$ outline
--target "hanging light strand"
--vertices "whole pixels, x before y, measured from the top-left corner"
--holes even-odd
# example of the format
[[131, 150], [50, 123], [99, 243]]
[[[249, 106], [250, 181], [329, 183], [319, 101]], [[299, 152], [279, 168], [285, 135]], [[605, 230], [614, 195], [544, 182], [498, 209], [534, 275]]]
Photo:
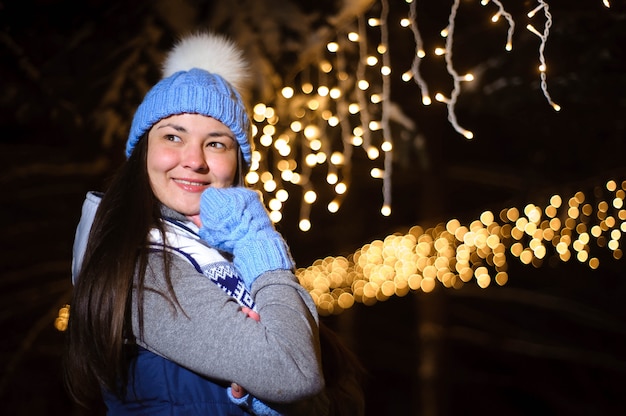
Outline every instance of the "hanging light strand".
[[[385, 216], [391, 215], [392, 191], [391, 181], [392, 183], [393, 141], [392, 134], [389, 123], [389, 108], [391, 104], [390, 97], [390, 73], [386, 72], [382, 74], [383, 97], [382, 100], [382, 116], [381, 121], [383, 137], [382, 149], [384, 153], [383, 197], [383, 206], [380, 212]], [[390, 71], [391, 67], [389, 47], [388, 20], [389, 7], [388, 0], [381, 0], [381, 42], [384, 49], [382, 54], [383, 64], [382, 71]]]
[[410, 5], [410, 14], [409, 12], [410, 26], [413, 34], [415, 45], [415, 55], [412, 62], [411, 73], [415, 83], [418, 85], [422, 95], [422, 103], [425, 105], [430, 105], [432, 101], [430, 97], [428, 86], [421, 74], [420, 67], [422, 60], [425, 56], [424, 45], [418, 25], [417, 0], [414, 0]]
[[452, 56], [455, 22], [460, 0], [455, 0], [451, 8], [451, 11], [449, 17], [449, 22], [447, 30], [445, 53], [446, 70], [451, 76], [453, 80], [453, 90], [452, 90], [449, 98], [445, 98], [442, 94], [438, 94], [436, 98], [440, 101], [446, 103], [448, 111], [448, 120], [456, 131], [468, 139], [472, 139], [474, 137], [472, 132], [464, 128], [459, 125], [455, 111], [456, 102], [460, 93], [460, 85], [461, 79], [454, 67]]
[[[390, 124], [397, 121], [401, 128], [413, 131], [412, 123], [405, 123], [402, 119], [410, 119], [389, 99], [392, 94], [389, 36], [389, 7], [396, 4], [387, 0], [372, 0], [362, 7], [353, 22], [353, 31], [344, 34], [340, 29], [333, 38], [329, 31], [324, 33], [326, 52], [306, 54], [309, 58], [298, 66], [300, 70], [288, 78], [294, 85], [282, 85], [275, 98], [254, 106], [253, 138], [257, 144], [246, 181], [262, 190], [271, 208], [271, 220], [278, 223], [282, 218], [281, 211], [289, 198], [289, 188], [292, 184], [302, 189], [310, 200], [315, 187], [332, 186], [335, 194], [327, 207], [331, 213], [337, 212], [350, 184], [353, 148], [362, 146], [368, 158], [376, 163], [378, 158], [384, 157], [384, 166], [377, 166], [370, 171], [372, 179], [382, 179], [383, 206], [382, 213], [388, 216], [391, 212], [391, 182], [394, 145]], [[444, 46], [435, 51], [435, 55], [443, 55], [447, 75], [452, 76], [453, 87], [449, 98], [439, 93], [434, 96], [439, 101], [447, 104], [448, 119], [454, 130], [471, 140], [473, 133], [459, 125], [456, 113], [457, 101], [461, 93], [462, 82], [473, 81], [473, 74], [459, 75], [453, 61], [457, 15], [461, 1], [455, 0], [450, 9], [447, 26], [440, 34], [447, 39]], [[405, 82], [413, 78], [419, 88], [423, 105], [430, 104], [429, 88], [422, 74], [425, 56], [424, 44], [418, 23], [418, 0], [408, 1], [408, 17], [400, 20], [400, 25], [411, 30], [415, 44], [414, 55], [410, 56], [410, 70], [401, 75]], [[561, 107], [554, 103], [548, 92], [545, 50], [553, 21], [547, 1], [537, 0], [534, 9], [527, 13], [529, 20], [543, 12], [544, 29], [537, 30], [531, 23], [526, 28], [541, 40], [538, 51], [541, 89], [549, 103], [557, 112]], [[480, 0], [483, 7], [493, 1], [497, 9], [491, 20], [495, 23], [504, 17], [508, 23], [506, 50], [511, 50], [515, 24], [511, 14], [506, 11], [500, 0]], [[311, 229], [311, 202], [307, 202], [302, 194], [301, 229]], [[377, 49], [368, 44], [368, 32], [380, 29], [381, 42]], [[310, 183], [316, 169], [326, 169], [326, 183]], [[369, 8], [375, 2], [381, 5], [380, 15], [367, 17]], [[603, 0], [604, 7], [610, 8], [609, 1]]]
[[549, 11], [549, 5], [543, 0], [538, 0], [539, 5], [529, 13], [527, 17], [532, 18], [539, 10], [543, 9], [545, 20], [543, 32], [539, 32], [531, 23], [527, 24], [527, 29], [536, 35], [540, 38], [539, 55], [540, 66], [539, 67], [541, 83], [541, 89], [548, 102], [553, 108], [556, 111], [560, 111], [561, 107], [553, 101], [548, 91], [547, 82], [547, 74], [546, 76], [547, 67], [545, 57], [545, 48], [549, 35], [552, 24], [552, 17]]
[[367, 98], [364, 89], [361, 89], [358, 84], [366, 80], [366, 60], [368, 55], [367, 46], [367, 30], [366, 17], [363, 15], [359, 15], [358, 19], [359, 41], [359, 58], [357, 66], [357, 78], [356, 93], [358, 102], [360, 109], [360, 119], [362, 128], [362, 134], [363, 148], [366, 149], [370, 147], [371, 143], [371, 135], [369, 130], [367, 127], [371, 120]]
[[[492, 22], [496, 23], [500, 17], [504, 17], [508, 21], [509, 27], [507, 33], [507, 41], [505, 47], [507, 51], [512, 51], [512, 40], [515, 28], [515, 23], [512, 15], [505, 10], [503, 4], [498, 0], [492, 0], [492, 2], [498, 6], [498, 11], [492, 18]], [[483, 2], [483, 6], [487, 4], [487, 2]]]

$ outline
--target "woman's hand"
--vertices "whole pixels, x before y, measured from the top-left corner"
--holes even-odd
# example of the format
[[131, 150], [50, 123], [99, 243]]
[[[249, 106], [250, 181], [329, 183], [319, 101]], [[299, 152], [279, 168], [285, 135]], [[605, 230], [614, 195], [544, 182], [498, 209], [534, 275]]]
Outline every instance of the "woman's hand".
[[236, 383], [232, 383], [231, 386], [231, 392], [232, 396], [236, 399], [239, 399], [243, 397], [247, 394], [244, 388], [240, 386]]

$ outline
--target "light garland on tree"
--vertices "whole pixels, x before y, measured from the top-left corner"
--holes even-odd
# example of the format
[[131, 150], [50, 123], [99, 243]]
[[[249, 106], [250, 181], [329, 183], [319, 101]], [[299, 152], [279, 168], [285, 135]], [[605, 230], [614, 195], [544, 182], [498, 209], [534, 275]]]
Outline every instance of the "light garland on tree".
[[[312, 206], [320, 201], [321, 187], [328, 186], [334, 195], [327, 204], [327, 211], [334, 213], [338, 211], [351, 185], [351, 169], [354, 152], [363, 151], [376, 166], [371, 169], [371, 177], [382, 181], [381, 215], [391, 216], [391, 192], [394, 140], [390, 123], [395, 122], [410, 130], [415, 128], [412, 121], [391, 101], [391, 77], [392, 71], [389, 47], [389, 0], [379, 0], [380, 14], [375, 16], [358, 15], [350, 25], [340, 28], [334, 38], [328, 39], [325, 50], [319, 51], [315, 59], [290, 78], [272, 100], [254, 106], [254, 139], [257, 144], [247, 182], [263, 191], [273, 222], [281, 222], [283, 206], [291, 196], [292, 185], [301, 188], [299, 228], [306, 232], [312, 227], [311, 216]], [[456, 20], [460, 7], [460, 0], [455, 0], [451, 7], [447, 24], [440, 34], [445, 40], [445, 47], [435, 49], [434, 56], [443, 56], [447, 73], [452, 79], [453, 87], [448, 95], [438, 91], [434, 96], [437, 101], [446, 104], [450, 123], [454, 130], [468, 139], [473, 139], [474, 133], [459, 124], [456, 114], [456, 105], [461, 92], [462, 83], [474, 81], [472, 73], [462, 75], [457, 72], [453, 60]], [[405, 0], [409, 7], [406, 18], [401, 20], [400, 25], [411, 29], [415, 43], [415, 53], [408, 69], [400, 77], [406, 82], [413, 80], [419, 88], [421, 96], [420, 102], [427, 107], [432, 103], [427, 82], [420, 72], [422, 60], [429, 58], [418, 25], [418, 8], [416, 0]], [[547, 1], [538, 0], [538, 5], [526, 14], [532, 20], [541, 10], [545, 19], [543, 30], [539, 31], [530, 22], [525, 27], [541, 39], [538, 51], [541, 89], [548, 102], [557, 112], [561, 107], [553, 101], [548, 91], [545, 49], [552, 24], [552, 18]], [[493, 24], [506, 19], [508, 27], [504, 50], [512, 51], [515, 21], [499, 0], [481, 0], [481, 6], [496, 5], [497, 11], [490, 17]], [[325, 185], [318, 177], [318, 170], [325, 170]], [[367, 37], [381, 37], [377, 44]], [[602, 3], [608, 8], [610, 4], [606, 0]]]

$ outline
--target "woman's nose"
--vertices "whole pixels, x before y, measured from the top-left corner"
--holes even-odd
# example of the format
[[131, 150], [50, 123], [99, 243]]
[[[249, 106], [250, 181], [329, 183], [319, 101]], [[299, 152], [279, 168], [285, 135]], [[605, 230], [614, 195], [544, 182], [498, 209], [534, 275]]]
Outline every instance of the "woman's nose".
[[206, 161], [205, 155], [202, 148], [197, 146], [189, 146], [185, 149], [182, 162], [184, 166], [195, 171], [204, 171], [208, 170], [208, 165]]

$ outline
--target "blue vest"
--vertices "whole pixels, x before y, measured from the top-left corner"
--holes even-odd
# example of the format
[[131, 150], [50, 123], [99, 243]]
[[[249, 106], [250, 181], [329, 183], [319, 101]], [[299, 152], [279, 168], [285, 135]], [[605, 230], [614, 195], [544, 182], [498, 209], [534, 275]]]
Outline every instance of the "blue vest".
[[121, 402], [114, 396], [107, 392], [103, 393], [108, 410], [107, 414], [113, 416], [195, 416], [199, 415], [222, 416], [237, 416], [250, 415], [229, 400], [225, 386], [213, 382], [147, 350], [140, 348], [138, 356], [131, 366], [125, 401]]

